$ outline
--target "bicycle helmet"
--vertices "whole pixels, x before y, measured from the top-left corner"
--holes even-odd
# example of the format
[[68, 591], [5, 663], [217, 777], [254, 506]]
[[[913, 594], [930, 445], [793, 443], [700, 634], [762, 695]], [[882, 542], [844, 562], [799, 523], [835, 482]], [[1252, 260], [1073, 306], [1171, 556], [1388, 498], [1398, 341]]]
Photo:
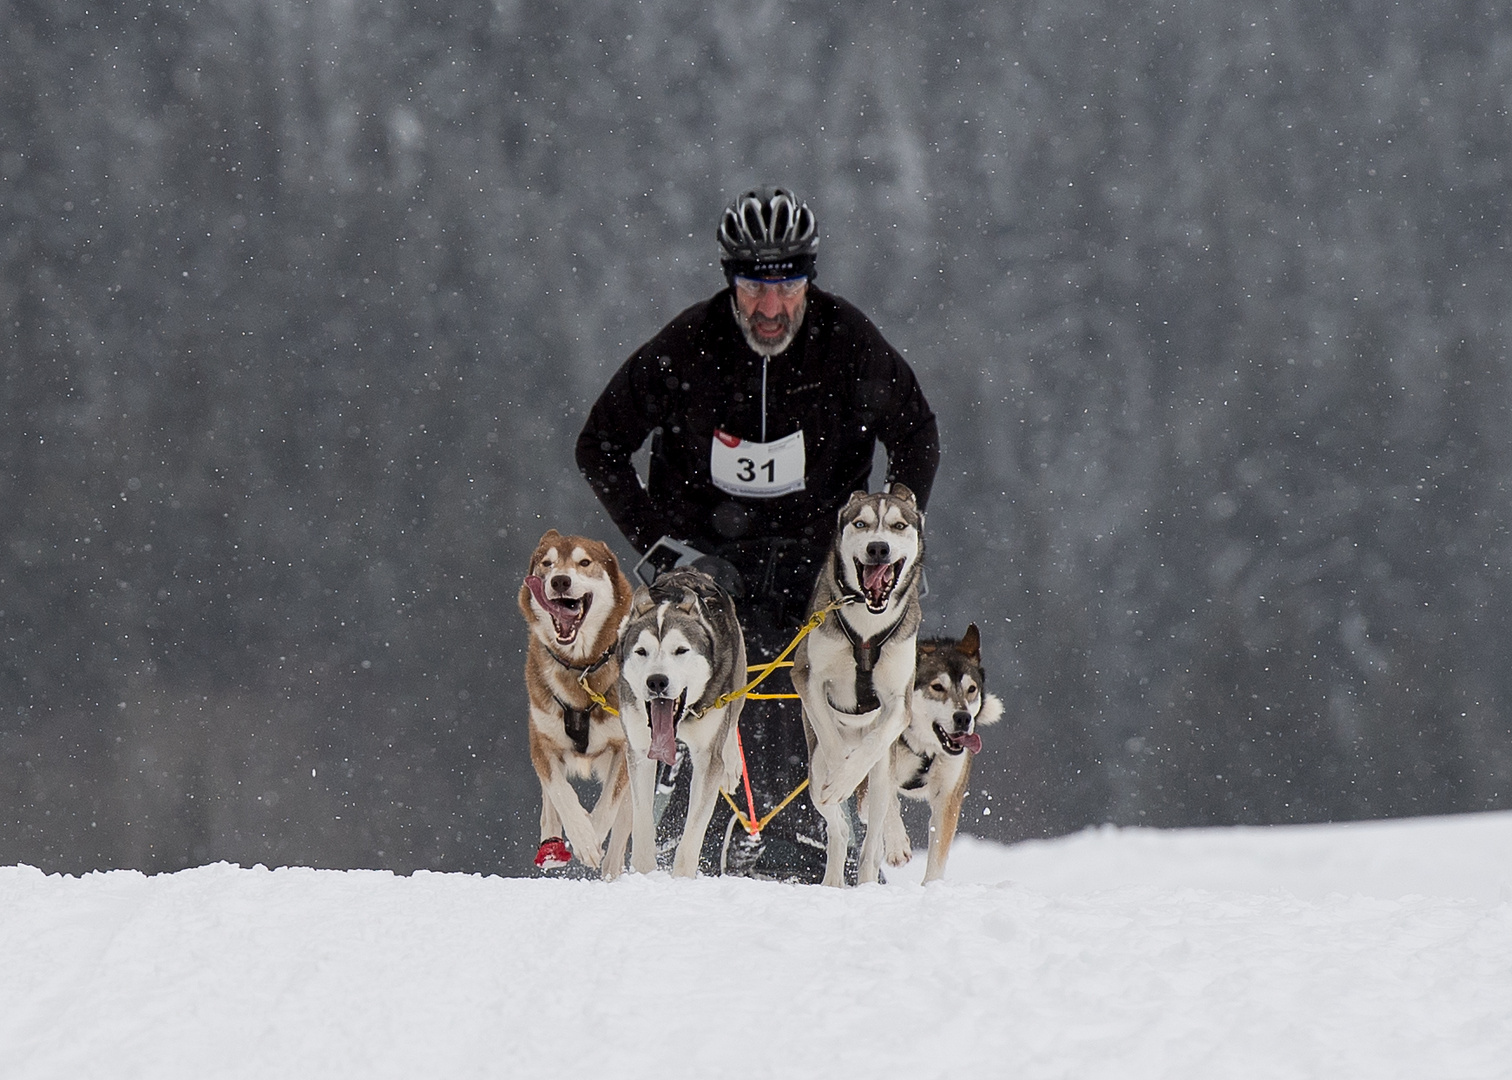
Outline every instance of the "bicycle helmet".
[[721, 251], [721, 265], [727, 276], [782, 277], [814, 276], [819, 237], [816, 219], [809, 207], [790, 191], [782, 188], [763, 188], [745, 191], [723, 211], [717, 233]]

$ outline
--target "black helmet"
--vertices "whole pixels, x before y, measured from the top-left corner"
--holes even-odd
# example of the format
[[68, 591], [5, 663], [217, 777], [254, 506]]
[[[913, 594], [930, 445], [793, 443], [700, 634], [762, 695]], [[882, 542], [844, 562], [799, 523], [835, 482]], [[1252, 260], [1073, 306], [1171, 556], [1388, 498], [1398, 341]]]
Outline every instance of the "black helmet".
[[747, 191], [735, 199], [723, 212], [718, 229], [722, 266], [727, 276], [738, 274], [754, 276], [814, 276], [815, 258], [819, 237], [814, 213], [791, 192], [782, 188], [762, 188]]

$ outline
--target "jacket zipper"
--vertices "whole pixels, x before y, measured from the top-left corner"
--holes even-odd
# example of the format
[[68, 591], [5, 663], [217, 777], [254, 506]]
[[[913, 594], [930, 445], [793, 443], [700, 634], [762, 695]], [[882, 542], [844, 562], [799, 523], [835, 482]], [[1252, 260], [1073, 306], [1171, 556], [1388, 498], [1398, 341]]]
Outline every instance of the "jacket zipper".
[[763, 356], [763, 371], [761, 397], [761, 443], [767, 443], [767, 381], [769, 357]]

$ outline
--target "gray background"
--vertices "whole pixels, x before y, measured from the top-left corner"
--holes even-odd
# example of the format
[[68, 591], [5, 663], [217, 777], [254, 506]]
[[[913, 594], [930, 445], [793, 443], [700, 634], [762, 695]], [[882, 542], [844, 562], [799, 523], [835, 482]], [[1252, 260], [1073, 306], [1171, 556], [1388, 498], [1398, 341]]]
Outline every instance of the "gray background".
[[822, 219], [821, 283], [860, 304], [913, 363], [941, 420], [944, 459], [930, 514], [929, 633], [981, 625], [991, 684], [1009, 706], [980, 758], [966, 828], [1005, 841], [1109, 822], [1166, 826], [1331, 820], [1512, 806], [1508, 668], [1507, 191], [1512, 15], [1500, 4], [1059, 2], [706, 6], [682, 1], [437, 4], [267, 0], [99, 5], [0, 2], [0, 346], [5, 355], [0, 472], [0, 860], [71, 871], [123, 865], [163, 871], [210, 860], [526, 872], [539, 796], [526, 755], [518, 588], [528, 550], [547, 525], [619, 540], [575, 471], [571, 449], [586, 405], [629, 351], [681, 308], [719, 288], [712, 226], [726, 198], [755, 181], [796, 186]]

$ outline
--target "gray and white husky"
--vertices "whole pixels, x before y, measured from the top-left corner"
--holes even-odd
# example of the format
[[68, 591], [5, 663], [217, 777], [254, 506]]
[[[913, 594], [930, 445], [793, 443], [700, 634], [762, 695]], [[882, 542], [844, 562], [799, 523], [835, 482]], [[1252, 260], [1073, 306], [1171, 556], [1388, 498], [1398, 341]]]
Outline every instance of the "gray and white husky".
[[[864, 818], [883, 823], [890, 803], [896, 804], [890, 772], [889, 749], [909, 725], [916, 656], [916, 638], [921, 619], [918, 590], [923, 554], [923, 515], [911, 490], [897, 483], [886, 493], [854, 493], [839, 513], [836, 534], [811, 596], [810, 610], [818, 611], [839, 600], [843, 605], [801, 641], [794, 653], [793, 681], [801, 699], [810, 758], [810, 795], [827, 826], [827, 859], [823, 884], [841, 886], [850, 831], [844, 805], [865, 779], [870, 778]], [[858, 876], [861, 883], [878, 881], [883, 848], [881, 828], [871, 828], [863, 839]]]
[[732, 599], [708, 574], [684, 567], [661, 575], [654, 584], [637, 588], [620, 635], [619, 711], [628, 745], [631, 813], [631, 868], [647, 874], [657, 867], [653, 804], [658, 762], [673, 765], [679, 740], [686, 745], [692, 770], [688, 815], [672, 862], [674, 876], [695, 877], [700, 850], [721, 786], [732, 789], [740, 771], [736, 732], [744, 698], [714, 708], [716, 701], [743, 686], [746, 673], [746, 648]]
[[1002, 700], [985, 689], [978, 628], [972, 623], [959, 641], [943, 638], [918, 641], [910, 724], [891, 749], [891, 780], [894, 793], [883, 828], [884, 852], [889, 866], [903, 866], [913, 854], [901, 816], [898, 795], [926, 802], [930, 808], [928, 851], [924, 882], [942, 879], [971, 773], [971, 758], [982, 749], [978, 727], [996, 723], [1003, 714]]

